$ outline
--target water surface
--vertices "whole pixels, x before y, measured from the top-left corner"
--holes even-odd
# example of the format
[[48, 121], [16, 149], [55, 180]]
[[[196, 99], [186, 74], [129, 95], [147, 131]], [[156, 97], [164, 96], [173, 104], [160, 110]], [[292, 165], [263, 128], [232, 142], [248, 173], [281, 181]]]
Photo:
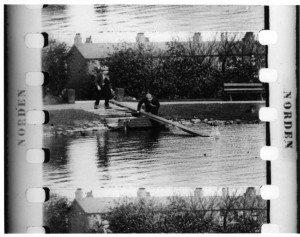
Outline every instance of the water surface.
[[[193, 137], [180, 131], [168, 132], [155, 131], [151, 130], [145, 131], [116, 132], [102, 131], [84, 136], [63, 137], [65, 136], [44, 138], [44, 146], [51, 148], [51, 160], [44, 167], [44, 182], [47, 187], [55, 189], [70, 189], [74, 190], [79, 187], [90, 189], [121, 187], [186, 187], [209, 186], [259, 186], [266, 183], [266, 163], [259, 158], [259, 149], [265, 145], [265, 127], [262, 123], [241, 125], [219, 126], [220, 135], [219, 139], [213, 138]], [[211, 131], [212, 127], [206, 126], [207, 132]]]
[[[45, 31], [53, 37], [60, 39], [72, 45], [75, 33], [81, 33], [84, 41], [89, 35], [93, 35], [93, 42], [114, 42], [122, 40], [129, 41], [135, 41], [136, 32], [144, 32], [150, 37], [150, 41], [158, 41], [160, 37], [164, 37], [163, 33], [155, 37], [154, 32], [180, 32], [233, 31], [237, 32], [244, 31], [259, 31], [264, 28], [264, 6], [232, 6], [186, 5], [58, 5], [50, 5], [42, 10], [42, 24]], [[111, 34], [118, 32], [122, 34]], [[131, 36], [130, 32], [134, 32]]]

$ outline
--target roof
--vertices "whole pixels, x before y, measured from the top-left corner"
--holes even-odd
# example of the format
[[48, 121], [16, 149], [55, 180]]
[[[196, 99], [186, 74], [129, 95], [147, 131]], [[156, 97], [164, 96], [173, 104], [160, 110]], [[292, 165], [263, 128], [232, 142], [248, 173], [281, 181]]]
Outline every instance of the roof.
[[[79, 51], [85, 59], [100, 59], [109, 57], [114, 51], [114, 47], [121, 48], [135, 48], [139, 45], [136, 43], [129, 43], [125, 42], [121, 43], [95, 43], [87, 42], [89, 43], [84, 43], [74, 44], [74, 45]], [[153, 47], [154, 51], [154, 52], [158, 52], [167, 50], [169, 47], [167, 46], [167, 42], [150, 42], [145, 44], [148, 47]], [[206, 47], [213, 43], [213, 41], [204, 41], [200, 43]], [[221, 42], [216, 40], [215, 44], [218, 46], [209, 54], [213, 54], [217, 53], [216, 50]], [[181, 43], [185, 44], [189, 44], [191, 42], [187, 41], [181, 41]], [[240, 42], [235, 46], [238, 48], [237, 46]], [[196, 48], [198, 48], [197, 45]]]
[[[80, 205], [84, 212], [88, 214], [105, 213], [109, 212], [111, 208], [117, 207], [118, 206], [123, 203], [123, 204], [128, 203], [137, 203], [139, 199], [140, 198], [134, 197], [128, 197], [124, 198], [120, 197], [121, 198], [111, 197], [97, 197], [99, 198], [91, 197], [86, 197], [81, 200], [75, 199], [79, 205]], [[173, 201], [174, 201], [179, 197], [171, 197], [163, 196], [159, 197], [151, 197], [146, 199], [151, 202], [154, 203], [157, 208], [164, 207], [168, 205]], [[217, 204], [223, 203], [224, 199], [220, 196], [204, 196], [202, 200], [204, 200], [204, 202], [208, 204], [213, 198], [215, 201], [215, 203], [219, 203]], [[191, 201], [191, 197], [187, 196], [181, 196], [180, 199], [184, 199], [187, 201]], [[239, 206], [235, 206], [236, 209]], [[238, 205], [238, 203], [235, 204]], [[212, 208], [214, 207], [209, 207]]]
[[[110, 43], [84, 43], [80, 44], [74, 45], [79, 51], [85, 59], [99, 59], [109, 57], [109, 54], [113, 53], [115, 47], [124, 47], [133, 48], [137, 47], [137, 43], [128, 43], [124, 44], [116, 43], [118, 44]], [[167, 48], [166, 43], [164, 42], [154, 42], [147, 45], [152, 46], [156, 49], [159, 50], [166, 50]]]
[[108, 57], [109, 53], [112, 53], [113, 51], [113, 44], [105, 43], [82, 43], [84, 44], [76, 45], [75, 45], [84, 58], [89, 59], [93, 59], [104, 58]]
[[77, 198], [76, 200], [81, 207], [85, 213], [103, 213], [108, 211], [109, 209], [109, 207], [114, 206], [114, 202], [115, 203], [113, 198], [106, 197], [104, 198], [96, 198], [91, 197], [87, 198], [83, 198], [83, 199], [79, 201]]
[[[101, 213], [105, 213], [109, 211], [110, 209], [115, 207], [123, 203], [130, 203], [130, 202], [134, 203], [138, 201], [139, 199], [135, 197], [118, 198], [112, 197], [103, 197], [99, 198], [91, 197], [86, 197], [81, 200], [75, 199], [81, 207], [85, 213], [90, 214]], [[156, 203], [161, 205], [165, 205], [169, 203], [168, 197], [153, 197], [149, 199]]]

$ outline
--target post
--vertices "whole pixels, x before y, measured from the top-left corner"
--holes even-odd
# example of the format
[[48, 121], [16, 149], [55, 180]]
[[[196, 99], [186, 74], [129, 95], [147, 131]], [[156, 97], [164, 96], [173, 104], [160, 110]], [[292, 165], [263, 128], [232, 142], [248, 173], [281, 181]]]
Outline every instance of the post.
[[124, 98], [125, 92], [124, 88], [116, 88], [116, 100], [119, 101], [124, 101]]
[[75, 103], [75, 90], [73, 89], [67, 89], [67, 102], [70, 103]]

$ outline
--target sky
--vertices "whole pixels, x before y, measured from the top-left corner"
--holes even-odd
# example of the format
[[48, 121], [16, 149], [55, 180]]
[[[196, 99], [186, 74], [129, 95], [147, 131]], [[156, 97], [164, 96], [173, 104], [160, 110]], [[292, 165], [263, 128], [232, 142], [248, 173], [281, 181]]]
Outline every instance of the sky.
[[[187, 196], [194, 195], [195, 187], [167, 187], [153, 188], [149, 187], [145, 189], [153, 197], [157, 196], [157, 197], [180, 196]], [[92, 190], [94, 198], [95, 197], [136, 197], [138, 189], [133, 187], [131, 188], [128, 187], [124, 188], [107, 188]], [[211, 196], [215, 195], [222, 196], [222, 187], [203, 187], [204, 196]], [[236, 195], [241, 195], [246, 192], [247, 187], [231, 187], [227, 189], [230, 195], [237, 191]], [[75, 196], [75, 190], [59, 190], [59, 194], [66, 196], [69, 200], [73, 200]], [[82, 188], [84, 198], [87, 192], [91, 191], [90, 189], [86, 189]], [[255, 187], [256, 193], [259, 194], [259, 187]], [[55, 190], [51, 190], [54, 192], [55, 194]]]

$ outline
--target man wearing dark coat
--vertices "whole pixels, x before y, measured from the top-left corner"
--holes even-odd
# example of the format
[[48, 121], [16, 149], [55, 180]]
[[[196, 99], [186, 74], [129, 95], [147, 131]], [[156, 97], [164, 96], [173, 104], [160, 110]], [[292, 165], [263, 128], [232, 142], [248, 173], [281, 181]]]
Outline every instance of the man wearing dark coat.
[[112, 95], [111, 91], [112, 89], [110, 79], [108, 75], [108, 69], [107, 67], [103, 67], [102, 69], [97, 75], [94, 82], [96, 86], [97, 91], [95, 105], [94, 103], [94, 108], [97, 109], [99, 108], [99, 103], [101, 98], [104, 98], [105, 102], [105, 109], [111, 109], [111, 107], [109, 105], [109, 98], [110, 100]]
[[152, 114], [157, 115], [158, 115], [158, 110], [160, 106], [160, 104], [157, 98], [156, 98], [149, 93], [139, 101], [137, 108], [137, 112], [139, 115], [142, 104], [145, 104], [145, 111]]

